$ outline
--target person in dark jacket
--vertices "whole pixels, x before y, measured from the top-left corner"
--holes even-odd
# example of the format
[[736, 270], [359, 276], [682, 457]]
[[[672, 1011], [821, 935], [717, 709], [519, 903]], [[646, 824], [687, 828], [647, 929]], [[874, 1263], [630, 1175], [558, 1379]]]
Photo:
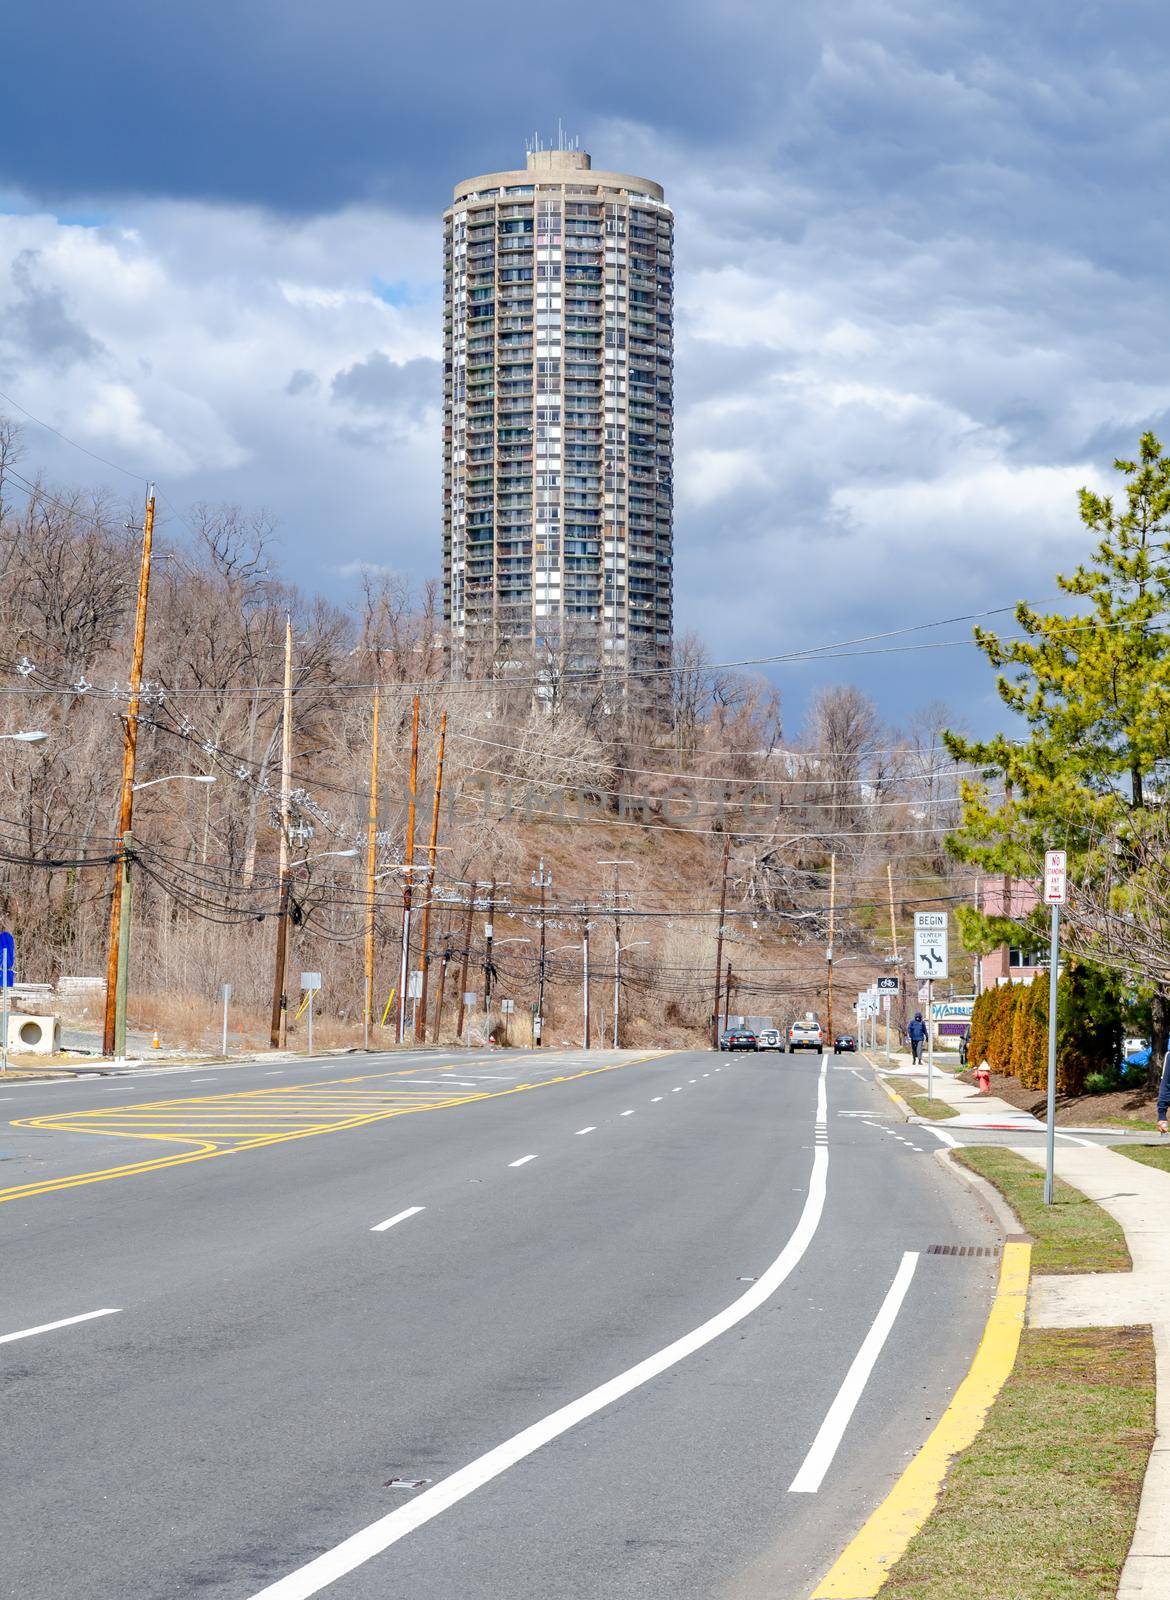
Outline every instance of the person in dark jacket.
[[1167, 1051], [1164, 1060], [1157, 1105], [1158, 1132], [1164, 1136], [1167, 1132], [1167, 1119], [1170, 1112], [1170, 1051]]
[[907, 1035], [911, 1046], [912, 1060], [916, 1064], [920, 1061], [923, 1045], [927, 1036], [927, 1030], [920, 1011], [916, 1012], [907, 1029]]

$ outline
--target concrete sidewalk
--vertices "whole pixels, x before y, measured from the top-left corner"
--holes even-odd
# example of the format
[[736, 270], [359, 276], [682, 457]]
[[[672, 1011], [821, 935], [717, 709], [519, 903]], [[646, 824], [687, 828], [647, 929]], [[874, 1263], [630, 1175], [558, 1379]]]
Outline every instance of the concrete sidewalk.
[[[941, 1127], [982, 1127], [991, 1124], [1001, 1128], [1037, 1129], [1044, 1125], [1029, 1113], [996, 1096], [981, 1094], [976, 1087], [957, 1081], [953, 1073], [936, 1067], [933, 1077], [933, 1096], [956, 1109], [957, 1116], [940, 1123], [930, 1119], [914, 1118]], [[878, 1063], [876, 1051], [869, 1058], [876, 1071], [882, 1076], [905, 1082], [911, 1082], [925, 1094], [928, 1080], [927, 1066], [923, 1063], [913, 1067], [907, 1053], [894, 1070], [885, 1070]]]
[[[1033, 1280], [1029, 1301], [1029, 1323], [1041, 1327], [1103, 1327], [1148, 1324], [1152, 1327], [1156, 1354], [1156, 1434], [1145, 1478], [1134, 1537], [1118, 1591], [1118, 1600], [1170, 1600], [1170, 1174], [1138, 1163], [1103, 1147], [1060, 1148], [1057, 1160], [1057, 1174], [1110, 1213], [1123, 1228], [1133, 1262], [1133, 1272], [1041, 1277]], [[1044, 1149], [1019, 1148], [1017, 1154], [1042, 1167], [1045, 1161]]]

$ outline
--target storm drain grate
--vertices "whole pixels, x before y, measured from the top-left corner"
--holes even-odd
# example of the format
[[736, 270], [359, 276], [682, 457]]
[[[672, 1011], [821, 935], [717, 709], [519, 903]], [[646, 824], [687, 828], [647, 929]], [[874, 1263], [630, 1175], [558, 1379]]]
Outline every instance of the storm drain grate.
[[926, 1253], [933, 1255], [990, 1258], [997, 1258], [1000, 1254], [999, 1247], [978, 1246], [957, 1244], [933, 1244], [927, 1248]]

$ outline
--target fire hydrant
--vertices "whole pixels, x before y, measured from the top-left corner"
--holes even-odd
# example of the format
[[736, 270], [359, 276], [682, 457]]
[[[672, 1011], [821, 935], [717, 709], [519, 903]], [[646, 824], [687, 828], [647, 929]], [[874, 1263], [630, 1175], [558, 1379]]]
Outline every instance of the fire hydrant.
[[975, 1074], [979, 1093], [986, 1094], [990, 1092], [990, 1080], [991, 1074], [989, 1064], [985, 1061], [976, 1068]]

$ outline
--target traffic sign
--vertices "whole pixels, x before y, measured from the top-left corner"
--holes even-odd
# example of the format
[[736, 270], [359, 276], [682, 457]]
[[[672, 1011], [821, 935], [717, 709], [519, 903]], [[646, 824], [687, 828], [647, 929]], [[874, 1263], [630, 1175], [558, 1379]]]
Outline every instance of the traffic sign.
[[302, 991], [307, 992], [318, 991], [321, 987], [321, 974], [317, 972], [302, 972], [300, 981]]
[[15, 980], [15, 950], [14, 937], [11, 932], [3, 931], [0, 935], [0, 988], [6, 989], [11, 987]]
[[915, 917], [915, 978], [930, 980], [945, 979], [949, 976], [948, 959], [948, 914], [944, 912], [916, 912]]
[[1067, 903], [1067, 853], [1062, 850], [1052, 850], [1045, 853], [1044, 880], [1044, 903], [1050, 905], [1063, 905]]
[[423, 987], [423, 973], [421, 969], [414, 969], [408, 976], [408, 982], [407, 997], [411, 999], [421, 999]]
[[512, 1014], [515, 1008], [513, 999], [502, 999], [500, 1002], [500, 1009], [502, 1014]]
[[899, 989], [899, 979], [895, 976], [879, 976], [876, 981], [878, 991], [884, 993], [897, 993]]

